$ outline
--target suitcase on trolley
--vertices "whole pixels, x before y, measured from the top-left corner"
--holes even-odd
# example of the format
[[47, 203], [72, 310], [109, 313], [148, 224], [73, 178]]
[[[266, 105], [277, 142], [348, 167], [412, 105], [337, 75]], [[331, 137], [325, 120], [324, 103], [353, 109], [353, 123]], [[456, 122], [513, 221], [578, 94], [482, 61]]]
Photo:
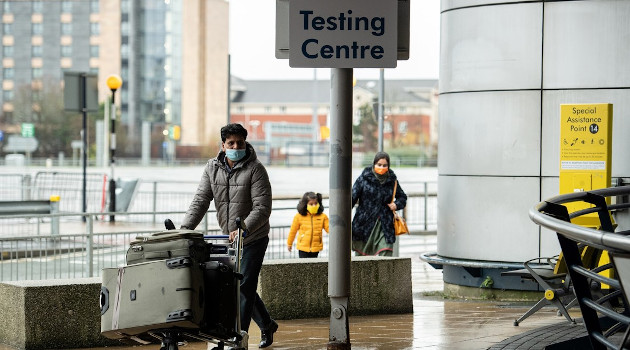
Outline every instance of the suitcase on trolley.
[[207, 245], [201, 232], [181, 229], [183, 230], [168, 230], [155, 233], [148, 235], [138, 235], [135, 240], [131, 242], [126, 255], [126, 264], [130, 265], [150, 261], [167, 259], [185, 256], [190, 257], [199, 262], [203, 262], [208, 260]]
[[208, 244], [209, 260], [204, 263], [204, 279], [206, 295], [206, 307], [204, 311], [204, 318], [200, 329], [200, 333], [211, 336], [212, 338], [227, 339], [238, 335], [240, 330], [236, 323], [237, 317], [237, 313], [240, 308], [238, 295], [239, 291], [240, 275], [236, 270], [237, 266], [236, 262], [237, 258], [236, 251], [228, 241], [220, 236], [209, 236], [206, 240]]
[[205, 303], [206, 299], [204, 277], [204, 269], [190, 257], [181, 257], [172, 259], [160, 260], [130, 265], [118, 268], [108, 268], [103, 270], [101, 296], [101, 332], [105, 337], [113, 339], [130, 338], [154, 330], [173, 328], [198, 330], [204, 318]]

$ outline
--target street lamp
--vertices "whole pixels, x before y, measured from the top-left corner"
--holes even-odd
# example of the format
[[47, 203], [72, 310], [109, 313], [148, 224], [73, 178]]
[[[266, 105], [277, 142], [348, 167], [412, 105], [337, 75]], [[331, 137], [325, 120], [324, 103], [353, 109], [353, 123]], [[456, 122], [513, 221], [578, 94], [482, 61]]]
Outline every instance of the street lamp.
[[[116, 117], [115, 96], [116, 90], [120, 88], [122, 84], [122, 80], [120, 76], [113, 74], [108, 77], [106, 83], [109, 88], [112, 92], [110, 114], [111, 114], [110, 119], [110, 172], [111, 172], [109, 184], [110, 203], [109, 208], [110, 212], [116, 212], [116, 204], [115, 195], [116, 185], [114, 175], [116, 140], [115, 125]], [[110, 222], [115, 222], [115, 216], [110, 214]]]

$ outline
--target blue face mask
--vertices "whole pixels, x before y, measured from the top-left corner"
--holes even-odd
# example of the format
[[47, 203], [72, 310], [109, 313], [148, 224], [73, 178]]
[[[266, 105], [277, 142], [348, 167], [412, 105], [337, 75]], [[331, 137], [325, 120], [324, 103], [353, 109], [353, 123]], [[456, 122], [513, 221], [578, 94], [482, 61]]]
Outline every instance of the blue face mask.
[[246, 154], [246, 149], [226, 149], [225, 153], [227, 158], [235, 162], [240, 160], [244, 158]]

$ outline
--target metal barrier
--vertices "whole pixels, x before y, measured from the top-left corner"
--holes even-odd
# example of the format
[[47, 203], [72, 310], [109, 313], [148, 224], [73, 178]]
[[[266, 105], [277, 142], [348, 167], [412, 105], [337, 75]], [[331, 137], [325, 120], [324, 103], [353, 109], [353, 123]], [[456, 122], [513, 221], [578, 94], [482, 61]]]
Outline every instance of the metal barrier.
[[[630, 299], [630, 231], [615, 231], [611, 216], [615, 211], [630, 208], [630, 203], [622, 203], [610, 205], [606, 204], [606, 197], [625, 196], [630, 195], [630, 186], [623, 186], [585, 192], [571, 193], [554, 197], [538, 204], [529, 211], [529, 216], [535, 223], [556, 232], [580, 308], [588, 334], [586, 338], [581, 339], [584, 343], [574, 344], [574, 348], [587, 348], [590, 342], [591, 349], [625, 349], [630, 333], [630, 313], [628, 300]], [[612, 258], [612, 264], [599, 267], [597, 271], [590, 270], [583, 266], [580, 251], [579, 244], [585, 244], [605, 252]], [[590, 228], [571, 224], [570, 219], [592, 213], [596, 213], [600, 222], [599, 229]], [[594, 207], [569, 213], [564, 203], [585, 202]], [[601, 296], [596, 296], [593, 289], [600, 290], [603, 284], [611, 288]], [[608, 276], [603, 276], [605, 271], [609, 271]]]
[[[24, 232], [20, 235], [0, 236], [0, 281], [38, 279], [97, 277], [103, 268], [119, 266], [125, 264], [125, 254], [130, 242], [138, 235], [164, 230], [163, 224], [140, 223], [132, 223], [124, 221], [124, 216], [133, 216], [137, 213], [117, 213], [117, 220], [115, 226], [107, 221], [96, 220], [111, 213], [59, 213], [59, 214], [7, 216], [2, 219], [27, 220], [38, 222], [37, 230], [33, 232]], [[297, 248], [289, 252], [286, 245], [290, 225], [272, 226], [269, 236], [270, 240], [265, 259], [283, 259], [298, 258]], [[397, 242], [401, 242], [399, 247], [409, 255], [419, 253], [423, 244], [417, 242], [426, 240], [424, 235], [404, 235], [398, 237]], [[56, 219], [62, 219], [63, 227], [60, 235], [54, 235], [38, 226], [40, 222]], [[197, 229], [210, 234], [217, 234], [219, 228], [208, 224], [210, 217], [214, 218], [214, 212], [209, 212]], [[169, 218], [175, 214], [183, 216], [183, 212], [142, 212], [137, 215], [155, 215], [162, 218]], [[319, 257], [328, 257], [329, 235], [323, 234], [324, 250], [320, 251]], [[395, 245], [395, 255], [399, 251]], [[292, 213], [296, 208], [290, 208]]]

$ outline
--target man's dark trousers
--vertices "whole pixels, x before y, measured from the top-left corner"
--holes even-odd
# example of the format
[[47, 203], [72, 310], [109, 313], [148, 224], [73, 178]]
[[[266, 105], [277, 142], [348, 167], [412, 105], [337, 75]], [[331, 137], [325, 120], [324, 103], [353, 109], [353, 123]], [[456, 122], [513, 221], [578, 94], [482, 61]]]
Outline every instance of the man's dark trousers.
[[241, 262], [241, 272], [244, 277], [241, 283], [240, 289], [241, 295], [240, 297], [241, 325], [242, 330], [248, 331], [251, 320], [252, 318], [261, 330], [266, 330], [271, 324], [271, 318], [263, 302], [257, 292], [258, 280], [264, 257], [269, 241], [269, 236], [264, 237], [264, 238], [251, 242], [243, 246], [243, 254]]

